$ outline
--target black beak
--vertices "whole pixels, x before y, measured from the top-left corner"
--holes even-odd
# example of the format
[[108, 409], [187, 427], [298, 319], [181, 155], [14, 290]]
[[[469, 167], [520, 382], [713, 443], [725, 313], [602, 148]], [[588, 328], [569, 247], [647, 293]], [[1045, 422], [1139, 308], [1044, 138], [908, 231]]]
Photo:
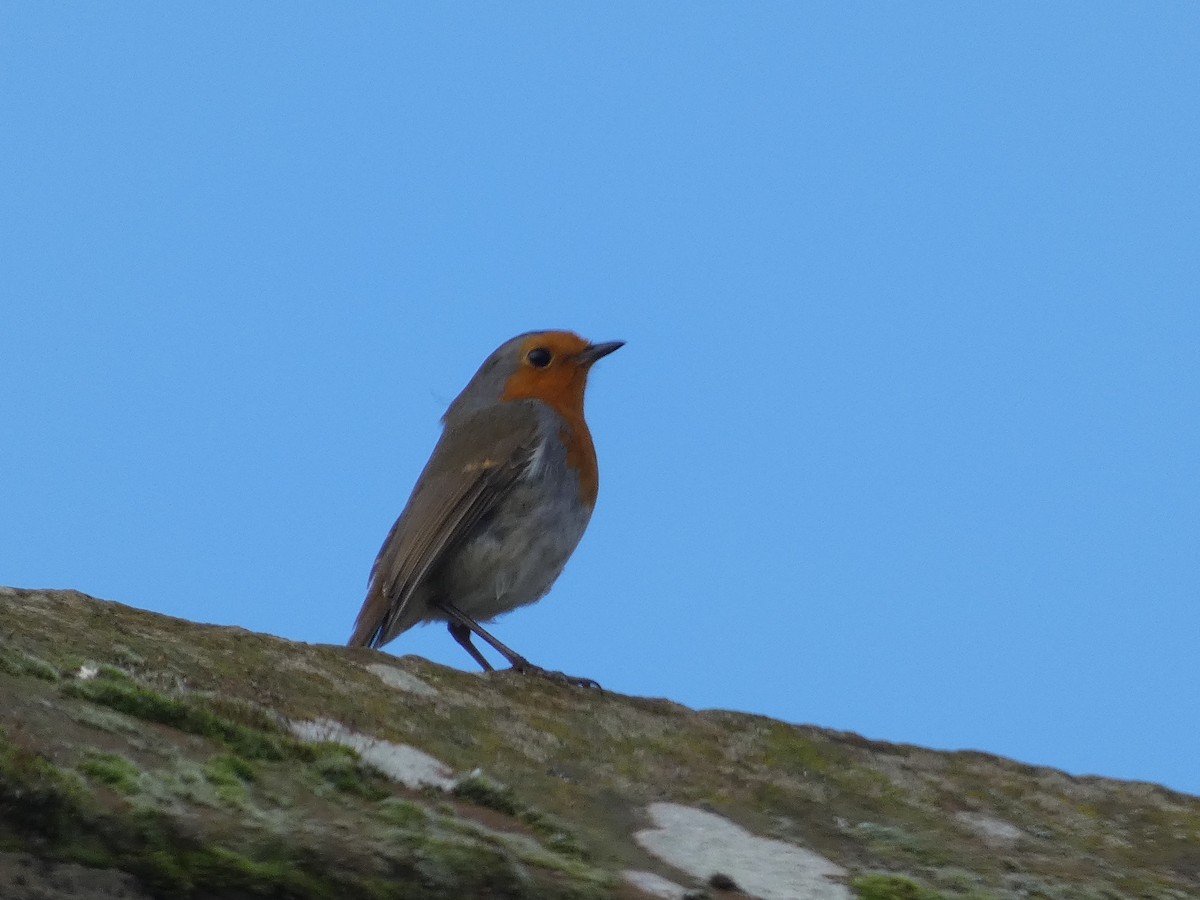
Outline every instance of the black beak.
[[577, 358], [580, 364], [586, 366], [590, 366], [603, 357], [608, 355], [624, 346], [625, 341], [613, 341], [602, 343], [595, 343], [591, 344], [578, 354]]

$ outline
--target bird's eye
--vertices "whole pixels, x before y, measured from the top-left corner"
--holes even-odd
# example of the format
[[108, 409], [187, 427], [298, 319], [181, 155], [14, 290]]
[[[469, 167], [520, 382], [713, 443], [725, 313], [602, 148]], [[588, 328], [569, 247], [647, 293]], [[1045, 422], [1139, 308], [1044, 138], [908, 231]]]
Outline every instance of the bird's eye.
[[552, 360], [553, 356], [549, 350], [540, 347], [532, 350], [527, 354], [527, 359], [530, 364], [537, 368], [544, 368], [549, 365]]

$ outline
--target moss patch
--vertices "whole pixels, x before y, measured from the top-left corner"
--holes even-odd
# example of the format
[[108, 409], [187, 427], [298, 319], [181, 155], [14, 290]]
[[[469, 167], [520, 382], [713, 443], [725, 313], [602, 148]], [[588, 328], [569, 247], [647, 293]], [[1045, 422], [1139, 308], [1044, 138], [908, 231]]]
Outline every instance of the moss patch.
[[944, 895], [924, 887], [911, 879], [896, 875], [870, 874], [853, 879], [851, 886], [860, 900], [946, 900]]
[[230, 755], [222, 755], [211, 760], [205, 768], [206, 777], [211, 783], [228, 785], [254, 782], [256, 778], [256, 771], [252, 763], [236, 756]]
[[481, 807], [488, 808], [514, 818], [527, 825], [542, 838], [545, 846], [556, 853], [586, 861], [591, 857], [572, 830], [561, 820], [551, 815], [519, 802], [511, 789], [483, 776], [473, 776], [459, 781], [451, 791], [452, 795]]
[[71, 834], [74, 828], [74, 813], [84, 796], [81, 784], [75, 777], [61, 771], [43, 756], [11, 745], [0, 732], [0, 843], [9, 848], [22, 849], [30, 836], [39, 835], [54, 839]]
[[831, 752], [828, 747], [807, 736], [798, 728], [781, 723], [774, 723], [769, 726], [764, 743], [765, 762], [770, 766], [792, 774], [803, 776], [823, 772], [829, 768]]
[[484, 777], [476, 775], [460, 780], [451, 791], [452, 795], [481, 807], [485, 807], [515, 818], [523, 807], [517, 801], [511, 789]]
[[[22, 848], [47, 861], [73, 859], [100, 867], [115, 864], [164, 886], [156, 896], [551, 897], [623, 895], [597, 874], [648, 868], [635, 839], [647, 803], [661, 799], [714, 809], [755, 834], [804, 845], [861, 876], [854, 889], [870, 900], [941, 896], [950, 900], [1097, 900], [1104, 897], [1200, 898], [1200, 798], [1112, 779], [1079, 778], [978, 753], [941, 753], [865, 740], [855, 735], [728, 712], [696, 712], [665, 701], [572, 690], [505, 672], [481, 677], [409, 657], [387, 661], [437, 690], [432, 696], [389, 688], [368, 667], [384, 659], [375, 651], [301, 644], [231, 628], [198, 625], [66, 592], [0, 590], [0, 708], [11, 739], [0, 769], [0, 845]], [[415, 793], [372, 772], [346, 750], [297, 745], [287, 722], [335, 720], [354, 733], [419, 748], [455, 771], [503, 772], [504, 784], [466, 779], [455, 793]], [[1022, 837], [1004, 844], [963, 816], [1011, 823]], [[136, 794], [123, 795], [120, 765], [104, 754], [123, 758], [139, 771]]]
[[244, 757], [273, 760], [306, 754], [277, 728], [274, 734], [247, 727], [215, 713], [196, 702], [167, 696], [131, 682], [108, 678], [97, 678], [92, 680], [71, 682], [63, 686], [65, 695], [87, 700], [147, 721], [159, 723], [220, 742]]
[[420, 806], [412, 802], [396, 798], [385, 798], [378, 806], [376, 811], [381, 819], [389, 824], [405, 830], [421, 830], [425, 827], [429, 819], [428, 813]]
[[31, 676], [48, 681], [59, 681], [59, 673], [54, 667], [40, 659], [31, 655], [8, 649], [0, 649], [0, 672], [16, 676]]
[[248, 800], [247, 785], [256, 781], [256, 772], [253, 765], [248, 761], [236, 756], [226, 754], [210, 760], [203, 768], [203, 777], [214, 789], [218, 797], [223, 803], [236, 808], [243, 808]]
[[382, 777], [361, 762], [359, 755], [353, 748], [329, 742], [306, 745], [314, 754], [313, 767], [323, 780], [339, 791], [372, 800], [381, 800], [389, 795]]
[[[208, 844], [182, 833], [168, 816], [147, 809], [124, 817], [104, 813], [81, 788], [78, 781], [41, 756], [23, 751], [5, 741], [0, 742], [0, 846], [7, 848], [41, 846], [42, 857], [102, 868], [117, 867], [132, 874], [154, 894], [187, 900], [214, 897], [275, 897], [293, 900], [334, 900], [345, 897], [446, 900], [468, 896], [487, 900], [505, 898], [596, 898], [589, 888], [526, 883], [507, 857], [493, 848], [430, 839], [395, 858], [386, 874], [330, 869], [315, 850], [292, 842], [245, 840], [236, 846]], [[93, 754], [88, 761], [89, 774], [109, 785], [131, 775], [132, 764], [114, 755]], [[242, 767], [229, 761], [209, 770], [237, 773]]]
[[80, 772], [93, 781], [106, 785], [123, 794], [131, 795], [138, 791], [140, 770], [128, 759], [118, 754], [89, 751], [77, 767]]

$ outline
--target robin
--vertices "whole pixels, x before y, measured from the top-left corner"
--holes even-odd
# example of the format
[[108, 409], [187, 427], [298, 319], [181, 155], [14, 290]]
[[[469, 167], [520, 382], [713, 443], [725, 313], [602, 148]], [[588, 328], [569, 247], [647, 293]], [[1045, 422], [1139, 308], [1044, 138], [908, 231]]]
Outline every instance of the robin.
[[472, 632], [504, 656], [515, 671], [596, 687], [595, 682], [540, 669], [493, 637], [478, 624], [540, 599], [549, 591], [586, 530], [598, 493], [598, 466], [593, 442], [584, 417], [584, 395], [589, 368], [598, 360], [622, 347], [623, 341], [592, 344], [570, 332], [546, 331], [518, 335], [492, 352], [443, 416], [443, 432], [403, 511], [386, 538], [371, 570], [368, 591], [348, 645], [379, 648], [420, 622], [445, 621], [453, 638], [488, 672], [494, 669], [472, 642]]

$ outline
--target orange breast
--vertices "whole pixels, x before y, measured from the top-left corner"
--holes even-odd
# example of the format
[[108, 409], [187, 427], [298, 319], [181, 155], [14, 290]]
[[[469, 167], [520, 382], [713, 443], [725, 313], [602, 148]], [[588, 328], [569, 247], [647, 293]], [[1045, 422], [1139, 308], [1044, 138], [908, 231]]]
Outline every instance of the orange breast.
[[[509, 379], [501, 400], [536, 399], [543, 401], [558, 413], [567, 423], [560, 433], [566, 447], [568, 465], [579, 473], [581, 499], [590, 508], [594, 506], [598, 491], [598, 469], [594, 445], [584, 417], [584, 396], [587, 378], [587, 369], [574, 364], [568, 359], [561, 364], [544, 369], [521, 366]], [[553, 348], [560, 352], [577, 353], [585, 347], [587, 343], [571, 335], [572, 346]], [[530, 348], [522, 348], [522, 355], [535, 344], [548, 344], [546, 335], [530, 339]]]
[[594, 507], [598, 494], [598, 465], [593, 441], [584, 419], [580, 416], [576, 422], [563, 429], [560, 433], [567, 448], [567, 465], [577, 471], [579, 476], [581, 500], [590, 508]]

